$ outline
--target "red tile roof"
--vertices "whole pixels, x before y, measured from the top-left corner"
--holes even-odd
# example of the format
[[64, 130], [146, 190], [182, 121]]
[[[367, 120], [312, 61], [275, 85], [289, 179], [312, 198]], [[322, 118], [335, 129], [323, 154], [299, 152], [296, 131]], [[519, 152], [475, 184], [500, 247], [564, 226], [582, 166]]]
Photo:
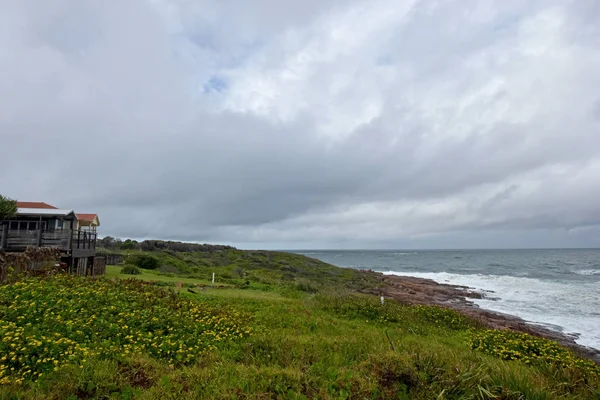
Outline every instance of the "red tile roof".
[[90, 222], [91, 223], [97, 216], [97, 214], [75, 214], [77, 215], [77, 219], [80, 221]]
[[20, 208], [25, 208], [44, 209], [58, 209], [58, 208], [43, 202], [27, 202], [17, 201], [17, 207]]

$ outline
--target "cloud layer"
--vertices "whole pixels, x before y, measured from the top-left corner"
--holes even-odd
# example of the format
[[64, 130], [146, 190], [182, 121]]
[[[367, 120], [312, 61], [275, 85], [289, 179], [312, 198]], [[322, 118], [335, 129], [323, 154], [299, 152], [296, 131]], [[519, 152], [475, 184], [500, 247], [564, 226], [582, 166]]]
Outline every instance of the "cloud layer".
[[161, 0], [104, 1], [54, 0], [0, 0], [0, 192], [11, 197], [100, 213], [103, 234], [126, 237], [222, 242], [254, 247], [492, 247], [600, 246], [600, 74], [600, 7], [594, 0], [562, 1], [461, 1], [409, 0], [256, 2]]

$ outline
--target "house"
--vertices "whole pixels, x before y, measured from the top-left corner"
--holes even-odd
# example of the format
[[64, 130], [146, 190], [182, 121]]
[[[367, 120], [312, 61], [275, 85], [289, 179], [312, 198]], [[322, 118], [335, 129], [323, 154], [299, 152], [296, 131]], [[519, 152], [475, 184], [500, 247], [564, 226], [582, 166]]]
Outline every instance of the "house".
[[94, 271], [94, 267], [96, 252], [97, 226], [99, 226], [99, 220], [97, 214], [79, 214], [83, 217], [80, 222], [77, 214], [71, 209], [60, 209], [49, 204], [41, 202], [17, 202], [18, 211], [15, 217], [5, 221], [0, 221], [0, 251], [13, 252], [20, 252], [31, 246], [58, 248], [61, 252], [61, 261], [66, 263], [70, 271], [85, 275]]
[[99, 218], [97, 214], [76, 214], [78, 221], [78, 225], [80, 230], [84, 230], [84, 231], [96, 233], [97, 229], [100, 225]]

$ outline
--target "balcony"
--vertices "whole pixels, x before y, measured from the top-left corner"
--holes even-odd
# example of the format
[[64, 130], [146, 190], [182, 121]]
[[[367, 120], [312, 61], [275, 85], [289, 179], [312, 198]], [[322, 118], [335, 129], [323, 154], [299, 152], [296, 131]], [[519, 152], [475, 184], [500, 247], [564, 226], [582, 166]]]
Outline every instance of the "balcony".
[[75, 257], [86, 257], [95, 255], [95, 248], [97, 235], [93, 232], [79, 230], [61, 229], [60, 230], [52, 229], [21, 230], [13, 229], [7, 224], [0, 226], [0, 250], [7, 251], [24, 251], [28, 246], [41, 247], [47, 247], [56, 248], [67, 253]]

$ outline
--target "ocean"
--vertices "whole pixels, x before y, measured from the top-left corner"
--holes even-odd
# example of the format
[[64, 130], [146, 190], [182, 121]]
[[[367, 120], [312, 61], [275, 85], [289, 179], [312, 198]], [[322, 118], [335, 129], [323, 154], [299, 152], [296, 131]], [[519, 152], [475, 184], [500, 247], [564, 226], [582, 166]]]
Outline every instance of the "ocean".
[[541, 249], [537, 250], [496, 250], [376, 251], [363, 250], [345, 251], [294, 251], [338, 266], [373, 270], [390, 274], [428, 278], [438, 282], [468, 286], [478, 290], [485, 295], [484, 299], [474, 300], [481, 308], [518, 316], [528, 321], [577, 336], [577, 343], [600, 350], [600, 249]]

